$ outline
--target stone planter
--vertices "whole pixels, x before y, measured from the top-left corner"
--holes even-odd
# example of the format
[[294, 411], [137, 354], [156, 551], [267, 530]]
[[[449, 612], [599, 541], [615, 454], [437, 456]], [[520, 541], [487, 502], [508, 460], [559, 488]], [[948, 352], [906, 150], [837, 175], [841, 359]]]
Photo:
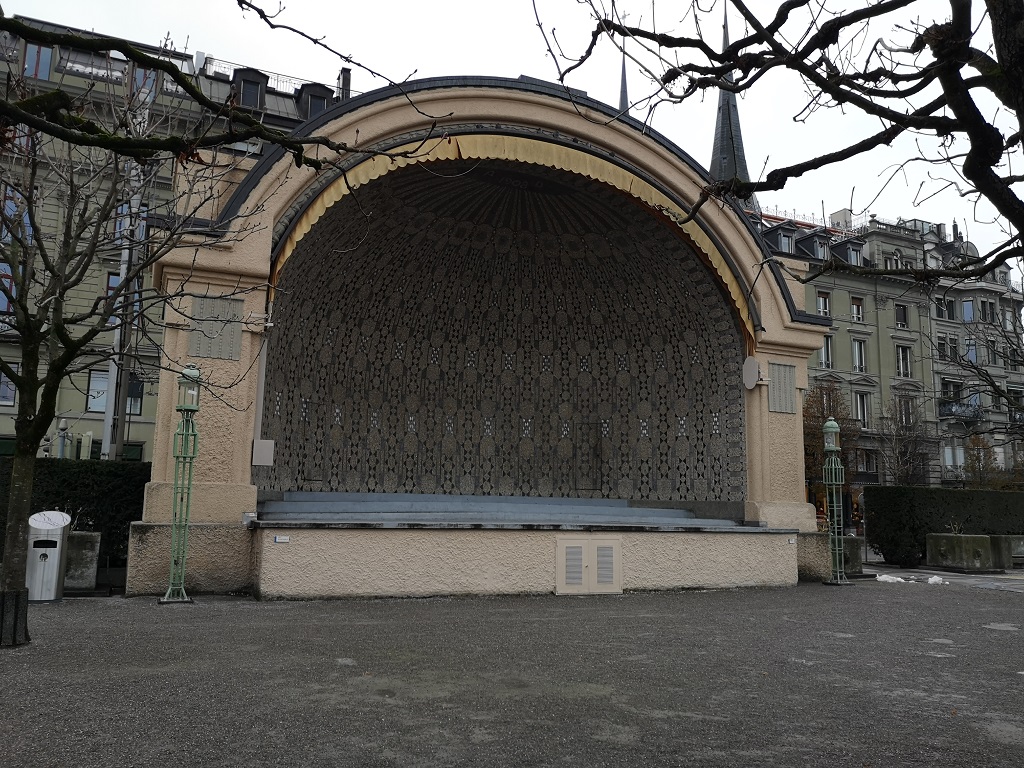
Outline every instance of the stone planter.
[[994, 550], [992, 538], [983, 535], [927, 534], [927, 566], [967, 573], [974, 572], [991, 572], [1003, 570], [998, 564], [1003, 559]]
[[864, 537], [860, 536], [844, 536], [844, 543], [843, 551], [844, 559], [844, 571], [847, 576], [863, 576], [863, 571]]
[[994, 535], [989, 537], [993, 540], [993, 547], [997, 562], [997, 567], [1004, 569], [1024, 568], [1024, 535]]
[[69, 535], [64, 584], [65, 591], [95, 591], [96, 587], [101, 533], [71, 531]]

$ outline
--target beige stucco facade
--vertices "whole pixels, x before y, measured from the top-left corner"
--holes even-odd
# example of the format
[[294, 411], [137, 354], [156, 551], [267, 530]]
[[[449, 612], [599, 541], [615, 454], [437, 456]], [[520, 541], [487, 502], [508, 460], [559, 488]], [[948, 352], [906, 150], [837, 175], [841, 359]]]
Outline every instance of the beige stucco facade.
[[[256, 510], [257, 492], [250, 479], [254, 439], [260, 439], [260, 358], [276, 275], [308, 229], [341, 197], [398, 167], [439, 158], [489, 158], [557, 168], [601, 181], [637, 198], [668, 226], [678, 226], [719, 279], [744, 333], [747, 354], [758, 360], [764, 380], [770, 363], [795, 365], [798, 391], [806, 387], [806, 356], [821, 345], [821, 329], [793, 317], [803, 292], [788, 292], [776, 279], [760, 278], [762, 250], [734, 207], [710, 202], [692, 222], [685, 219], [706, 180], [678, 151], [624, 123], [565, 99], [530, 90], [461, 86], [417, 91], [413, 103], [403, 94], [372, 101], [327, 120], [315, 131], [353, 147], [382, 147], [401, 156], [368, 156], [310, 199], [309, 190], [317, 176], [285, 156], [261, 172], [223, 224], [226, 232], [221, 240], [198, 239], [164, 258], [155, 278], [167, 286], [185, 284], [194, 296], [230, 295], [245, 301], [240, 359], [195, 359], [209, 385], [197, 421], [201, 437], [191, 520], [209, 526], [204, 534], [211, 545], [219, 535], [231, 561], [238, 560], [242, 514]], [[273, 530], [255, 531], [252, 584], [264, 595], [283, 596], [551, 591], [554, 560], [550, 533], [516, 531], [453, 533], [376, 530], [290, 531], [290, 545], [271, 546]], [[636, 588], [794, 583], [796, 578], [796, 548], [785, 534], [623, 534], [623, 587]], [[766, 379], [745, 393], [747, 483], [746, 518], [769, 528], [808, 531], [815, 529], [813, 510], [804, 500], [801, 414], [770, 412]], [[144, 522], [155, 527], [171, 521], [172, 437], [177, 424], [174, 375], [166, 370], [161, 377], [152, 482], [147, 492]], [[165, 332], [166, 364], [173, 369], [189, 360], [189, 335], [197, 330], [187, 298]], [[156, 560], [145, 554], [155, 532], [133, 528], [128, 591], [150, 592]], [[204, 583], [214, 590], [239, 582], [233, 574], [219, 586], [214, 576]], [[414, 138], [435, 120], [424, 115], [440, 116], [428, 139]], [[397, 574], [379, 567], [381, 561], [399, 565]], [[282, 237], [284, 220], [295, 225]], [[553, 134], [573, 140], [555, 143]]]

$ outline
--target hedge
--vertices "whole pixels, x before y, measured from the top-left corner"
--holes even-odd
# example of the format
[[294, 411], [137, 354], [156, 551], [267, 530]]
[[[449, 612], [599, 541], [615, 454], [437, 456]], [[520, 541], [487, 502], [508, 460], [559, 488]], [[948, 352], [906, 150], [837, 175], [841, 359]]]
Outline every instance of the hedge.
[[1024, 493], [986, 490], [957, 490], [941, 488], [884, 486], [867, 486], [864, 491], [867, 543], [884, 557], [885, 562], [905, 567], [916, 567], [926, 557], [926, 535], [930, 533], [959, 533], [977, 535], [1024, 535]]
[[[126, 559], [130, 522], [142, 518], [145, 485], [150, 480], [151, 468], [150, 463], [42, 458], [36, 460], [31, 512], [58, 509], [72, 515], [72, 530], [98, 532], [102, 534], [99, 557], [101, 564], [122, 565]], [[13, 458], [0, 456], [0, 525], [5, 527]], [[2, 558], [3, 539], [0, 535], [0, 558]]]

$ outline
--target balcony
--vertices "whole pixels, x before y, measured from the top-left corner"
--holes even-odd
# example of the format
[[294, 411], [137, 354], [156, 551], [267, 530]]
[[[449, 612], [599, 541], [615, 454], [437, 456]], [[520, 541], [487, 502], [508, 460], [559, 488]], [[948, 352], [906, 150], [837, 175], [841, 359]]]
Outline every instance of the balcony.
[[967, 421], [976, 421], [982, 419], [984, 414], [981, 406], [955, 401], [944, 401], [940, 400], [938, 409], [940, 418], [955, 418]]

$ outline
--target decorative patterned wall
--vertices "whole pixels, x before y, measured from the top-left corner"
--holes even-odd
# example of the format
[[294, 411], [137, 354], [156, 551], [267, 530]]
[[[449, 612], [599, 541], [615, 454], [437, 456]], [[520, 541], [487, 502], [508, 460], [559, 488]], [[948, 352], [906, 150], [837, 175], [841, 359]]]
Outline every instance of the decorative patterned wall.
[[392, 172], [332, 207], [306, 235], [282, 271], [268, 351], [263, 437], [276, 440], [276, 466], [253, 468], [254, 482], [264, 489], [741, 501], [745, 495], [744, 417], [741, 378], [743, 343], [727, 299], [689, 246], [633, 199], [599, 183], [551, 169], [506, 162], [415, 165]]

